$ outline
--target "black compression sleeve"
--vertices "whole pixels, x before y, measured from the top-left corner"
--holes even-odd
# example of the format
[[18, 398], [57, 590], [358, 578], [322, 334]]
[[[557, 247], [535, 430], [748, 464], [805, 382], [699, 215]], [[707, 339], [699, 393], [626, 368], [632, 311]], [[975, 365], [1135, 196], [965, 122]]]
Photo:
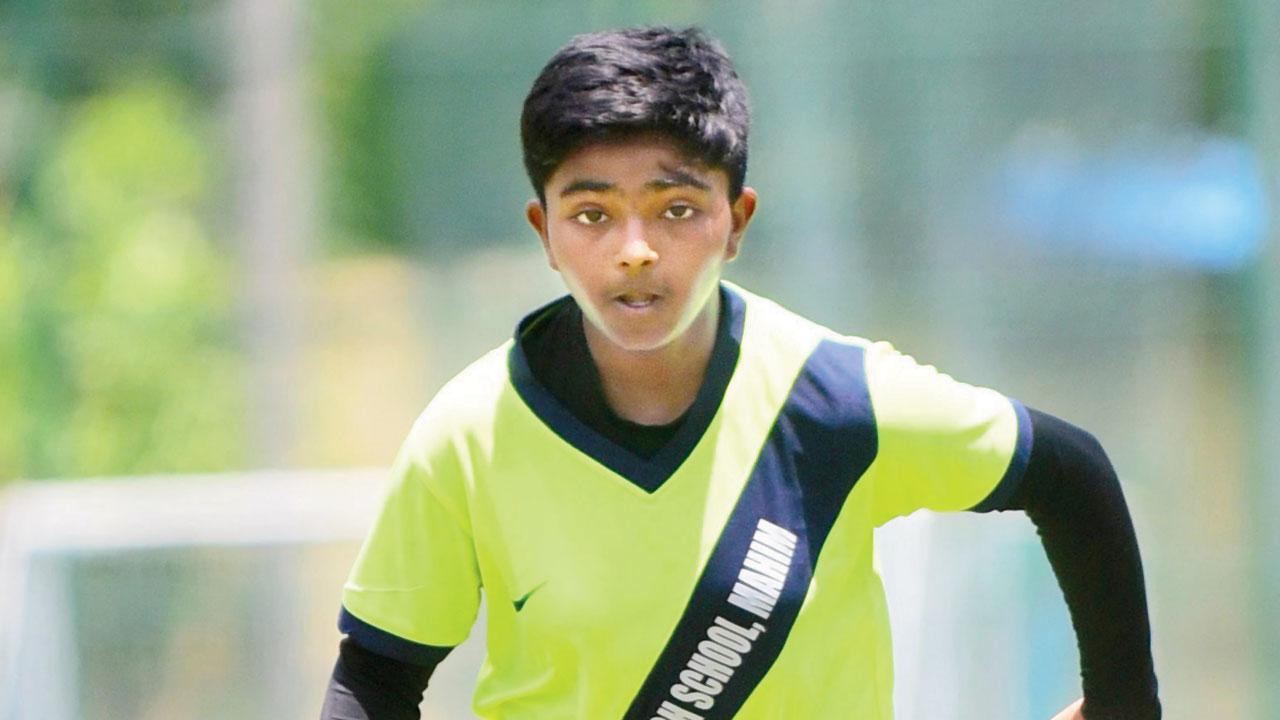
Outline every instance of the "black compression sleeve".
[[340, 651], [326, 693], [320, 720], [420, 720], [419, 704], [436, 665], [448, 653], [448, 648], [441, 648], [440, 656], [429, 667], [392, 659], [365, 649], [350, 638], [344, 638], [340, 644]]
[[1084, 713], [1088, 720], [1154, 720], [1162, 717], [1150, 647], [1150, 631], [1142, 567], [1135, 533], [1116, 473], [1098, 441], [1087, 432], [1050, 415], [1029, 408], [1033, 431], [1032, 453], [1022, 481], [1002, 510], [1022, 509], [1034, 523], [1066, 601], [1077, 637], [1085, 701]]

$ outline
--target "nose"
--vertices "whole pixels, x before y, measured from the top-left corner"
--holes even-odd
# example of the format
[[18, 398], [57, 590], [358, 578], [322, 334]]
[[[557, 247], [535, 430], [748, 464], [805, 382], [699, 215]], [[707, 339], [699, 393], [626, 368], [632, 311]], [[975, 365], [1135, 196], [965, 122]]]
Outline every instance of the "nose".
[[658, 254], [647, 240], [643, 223], [637, 219], [633, 219], [625, 225], [623, 230], [624, 234], [618, 253], [618, 263], [621, 268], [632, 271], [652, 265], [658, 260]]

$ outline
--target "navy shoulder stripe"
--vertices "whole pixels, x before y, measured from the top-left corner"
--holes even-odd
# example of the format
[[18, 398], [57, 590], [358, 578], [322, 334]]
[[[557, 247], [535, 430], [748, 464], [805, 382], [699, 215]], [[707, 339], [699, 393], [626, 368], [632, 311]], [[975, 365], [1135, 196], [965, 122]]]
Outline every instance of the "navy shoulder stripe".
[[736, 714], [780, 654], [807, 593], [820, 552], [852, 488], [876, 457], [877, 437], [865, 375], [864, 352], [861, 347], [825, 340], [813, 351], [795, 381], [733, 510], [674, 630], [625, 714], [626, 720], [648, 720], [652, 718], [731, 718]]

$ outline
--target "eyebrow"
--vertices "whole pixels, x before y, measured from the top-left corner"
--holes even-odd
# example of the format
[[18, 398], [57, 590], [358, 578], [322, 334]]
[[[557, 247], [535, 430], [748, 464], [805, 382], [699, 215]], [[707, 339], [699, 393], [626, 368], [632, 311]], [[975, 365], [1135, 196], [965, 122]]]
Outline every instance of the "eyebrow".
[[[644, 183], [646, 188], [657, 190], [663, 190], [680, 187], [691, 187], [705, 191], [711, 190], [709, 184], [689, 173], [678, 169], [665, 170], [665, 176]], [[575, 193], [588, 192], [605, 192], [614, 191], [618, 188], [613, 183], [592, 179], [577, 179], [565, 186], [559, 193], [560, 197], [566, 197]]]
[[568, 184], [560, 193], [561, 198], [573, 194], [583, 192], [603, 192], [616, 189], [616, 186], [611, 183], [597, 180], [587, 179], [578, 179]]
[[666, 176], [647, 182], [645, 187], [656, 189], [666, 189], [678, 187], [692, 187], [706, 191], [711, 189], [709, 184], [689, 173], [677, 169], [667, 170]]

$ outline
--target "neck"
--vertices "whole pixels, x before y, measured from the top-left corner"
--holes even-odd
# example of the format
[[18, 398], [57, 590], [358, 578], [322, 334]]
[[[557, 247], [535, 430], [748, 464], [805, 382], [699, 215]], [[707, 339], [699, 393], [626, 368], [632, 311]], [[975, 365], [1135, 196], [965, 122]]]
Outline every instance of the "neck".
[[602, 335], [583, 317], [588, 347], [597, 367], [607, 402], [614, 413], [626, 420], [644, 425], [659, 425], [673, 422], [686, 412], [693, 403], [700, 389], [715, 344], [720, 308], [719, 292], [716, 292], [692, 324], [680, 337], [664, 346], [650, 351], [631, 351], [618, 347]]

